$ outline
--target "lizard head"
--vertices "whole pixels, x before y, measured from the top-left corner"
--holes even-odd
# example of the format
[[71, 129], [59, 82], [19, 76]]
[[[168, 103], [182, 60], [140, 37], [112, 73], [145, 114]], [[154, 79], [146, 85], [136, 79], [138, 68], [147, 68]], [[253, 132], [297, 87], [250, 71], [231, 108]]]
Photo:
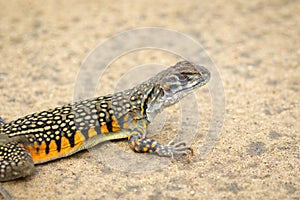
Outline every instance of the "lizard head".
[[200, 87], [204, 85], [209, 81], [210, 77], [210, 72], [205, 68], [201, 66], [188, 61], [181, 61], [175, 65], [161, 72], [147, 82], [155, 83], [155, 87], [154, 87], [148, 91], [151, 97], [147, 104], [147, 110], [146, 110], [149, 121], [159, 112], [160, 112], [162, 108], [173, 104], [179, 101], [183, 97], [191, 92], [194, 88]]
[[180, 61], [176, 65], [169, 68], [165, 70], [158, 74], [159, 79], [158, 82], [161, 89], [160, 101], [163, 101], [163, 106], [168, 106], [173, 104], [179, 101], [183, 97], [189, 93], [195, 88], [200, 87], [204, 85], [209, 81], [210, 77], [210, 72], [205, 68], [201, 66], [188, 61]]

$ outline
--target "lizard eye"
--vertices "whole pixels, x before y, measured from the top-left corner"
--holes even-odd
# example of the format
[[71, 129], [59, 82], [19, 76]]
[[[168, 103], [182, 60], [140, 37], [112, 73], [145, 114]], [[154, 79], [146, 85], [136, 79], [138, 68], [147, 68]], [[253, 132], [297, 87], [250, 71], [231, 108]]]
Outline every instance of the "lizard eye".
[[191, 79], [190, 74], [186, 73], [182, 73], [178, 75], [178, 79], [181, 81], [190, 81]]
[[159, 92], [158, 96], [163, 97], [165, 94], [164, 90], [161, 88], [159, 91]]
[[184, 74], [179, 74], [178, 78], [180, 79], [178, 80], [186, 80], [187, 78], [188, 77]]

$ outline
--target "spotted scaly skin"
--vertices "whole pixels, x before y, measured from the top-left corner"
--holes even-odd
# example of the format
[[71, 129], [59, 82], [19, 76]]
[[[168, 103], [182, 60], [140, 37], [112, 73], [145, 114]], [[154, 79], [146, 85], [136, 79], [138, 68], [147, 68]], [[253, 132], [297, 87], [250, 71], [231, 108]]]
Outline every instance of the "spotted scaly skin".
[[96, 145], [101, 142], [111, 140], [123, 138], [128, 138], [129, 147], [137, 152], [144, 153], [155, 153], [160, 156], [172, 156], [175, 154], [185, 154], [189, 149], [183, 141], [176, 143], [172, 142], [168, 145], [164, 146], [154, 140], [146, 139], [146, 129], [157, 113], [165, 107], [173, 104], [194, 89], [207, 83], [210, 77], [209, 71], [203, 67], [187, 61], [183, 61], [161, 72], [154, 77], [132, 89], [106, 96], [101, 96], [48, 110], [31, 114], [8, 123], [5, 123], [0, 117], [0, 181], [6, 181], [15, 179], [29, 175], [34, 172], [34, 164], [42, 163], [71, 155], [79, 151]]

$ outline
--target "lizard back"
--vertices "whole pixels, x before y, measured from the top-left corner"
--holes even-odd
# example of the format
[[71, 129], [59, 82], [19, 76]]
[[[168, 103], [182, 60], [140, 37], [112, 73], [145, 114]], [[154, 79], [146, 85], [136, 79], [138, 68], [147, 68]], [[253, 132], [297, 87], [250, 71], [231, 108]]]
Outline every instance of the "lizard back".
[[[133, 120], [139, 120], [145, 117], [145, 113], [143, 104], [147, 98], [145, 91], [141, 91], [139, 87], [134, 89], [116, 93], [114, 95], [102, 96], [81, 101], [71, 104], [66, 105], [45, 111], [34, 113], [5, 124], [0, 129], [1, 132], [0, 137], [16, 142], [30, 153], [35, 163], [41, 163], [61, 157], [67, 156], [80, 150], [92, 146], [87, 141], [98, 138], [102, 141], [127, 137], [121, 134], [113, 136], [112, 134], [127, 129], [130, 124]], [[110, 137], [106, 136], [110, 133]]]

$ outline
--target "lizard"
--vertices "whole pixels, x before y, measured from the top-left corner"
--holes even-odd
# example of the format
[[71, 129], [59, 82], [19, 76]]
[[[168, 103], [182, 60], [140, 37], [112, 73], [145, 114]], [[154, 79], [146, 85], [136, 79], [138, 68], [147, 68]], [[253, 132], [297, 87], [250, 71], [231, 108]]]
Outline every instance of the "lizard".
[[94, 146], [102, 142], [117, 139], [123, 139], [127, 138], [129, 146], [133, 151], [141, 153], [151, 153], [160, 156], [169, 156], [186, 154], [190, 149], [184, 141], [180, 141], [176, 143], [172, 141], [165, 146], [154, 140], [146, 138], [147, 128], [157, 113], [161, 112], [163, 108], [174, 104], [193, 90], [206, 84], [210, 78], [210, 72], [203, 66], [187, 61], [181, 61], [162, 71], [155, 76], [131, 89], [129, 89], [109, 95], [90, 98], [51, 109], [34, 113], [7, 123], [0, 118], [0, 181], [8, 181], [28, 176], [34, 173], [34, 165], [69, 156], [77, 152]]

